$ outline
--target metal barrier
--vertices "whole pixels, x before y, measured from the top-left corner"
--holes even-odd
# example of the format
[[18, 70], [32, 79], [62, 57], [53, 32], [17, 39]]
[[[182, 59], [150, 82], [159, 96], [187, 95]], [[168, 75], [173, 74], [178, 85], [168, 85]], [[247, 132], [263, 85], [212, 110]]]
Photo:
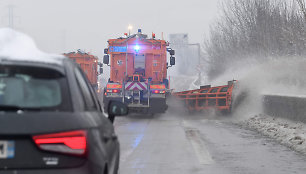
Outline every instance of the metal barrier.
[[286, 118], [291, 120], [298, 121], [306, 123], [306, 96], [291, 96], [271, 95], [264, 95], [263, 98], [263, 105], [264, 113], [272, 116]]
[[208, 85], [207, 86], [203, 86], [199, 89], [186, 91], [179, 92], [172, 94], [175, 96], [180, 100], [184, 102], [185, 106], [187, 107], [189, 111], [201, 111], [211, 109], [216, 109], [222, 111], [229, 112], [231, 111], [232, 97], [232, 92], [235, 84], [234, 82], [236, 81], [231, 81], [226, 85], [222, 86], [212, 87]]

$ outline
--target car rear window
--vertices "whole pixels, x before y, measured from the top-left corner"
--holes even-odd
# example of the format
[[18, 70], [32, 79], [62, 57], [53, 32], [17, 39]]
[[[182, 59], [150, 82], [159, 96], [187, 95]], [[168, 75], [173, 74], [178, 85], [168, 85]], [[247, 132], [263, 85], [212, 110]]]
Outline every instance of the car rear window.
[[27, 66], [22, 66], [0, 65], [0, 110], [6, 110], [6, 108], [14, 108], [24, 110], [48, 110], [67, 111], [71, 111], [71, 104], [69, 96], [69, 92], [67, 86], [67, 81], [64, 75], [57, 71], [52, 69], [46, 68]]

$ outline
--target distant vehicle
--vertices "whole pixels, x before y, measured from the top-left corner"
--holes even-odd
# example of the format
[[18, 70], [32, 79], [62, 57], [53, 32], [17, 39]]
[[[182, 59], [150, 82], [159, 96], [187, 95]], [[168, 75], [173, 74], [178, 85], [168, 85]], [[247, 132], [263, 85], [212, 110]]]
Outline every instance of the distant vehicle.
[[[112, 124], [103, 114], [100, 104], [92, 87], [80, 68], [71, 60], [62, 56], [49, 62], [46, 58], [40, 58], [43, 60], [25, 60], [8, 58], [0, 56], [0, 173], [5, 174], [10, 174], [14, 173], [23, 174], [39, 174], [43, 173], [50, 174], [117, 174], [119, 163], [119, 143]], [[108, 110], [110, 116], [127, 114], [127, 108], [124, 104], [117, 102], [112, 102], [109, 106]]]
[[[90, 82], [93, 87], [93, 88], [97, 89], [98, 87], [98, 75], [102, 73], [103, 69], [101, 64], [98, 61], [98, 57], [95, 56], [89, 53], [87, 53], [79, 49], [78, 48], [77, 52], [73, 52], [65, 53], [63, 55], [69, 58], [77, 63], [81, 68], [86, 75]], [[99, 70], [98, 68], [99, 65]]]
[[[105, 88], [103, 101], [105, 107], [109, 101], [116, 100], [122, 101], [127, 104], [132, 112], [153, 114], [158, 113], [164, 113], [167, 109], [166, 97], [169, 92], [169, 82], [167, 78], [167, 69], [175, 64], [174, 50], [169, 47], [169, 43], [164, 40], [155, 39], [155, 33], [152, 34], [152, 38], [148, 38], [148, 36], [142, 33], [140, 28], [137, 33], [132, 35], [124, 34], [127, 36], [108, 40], [108, 47], [104, 51], [105, 55], [103, 59], [104, 64], [110, 65], [110, 78]], [[167, 62], [167, 52], [170, 52], [170, 66]]]

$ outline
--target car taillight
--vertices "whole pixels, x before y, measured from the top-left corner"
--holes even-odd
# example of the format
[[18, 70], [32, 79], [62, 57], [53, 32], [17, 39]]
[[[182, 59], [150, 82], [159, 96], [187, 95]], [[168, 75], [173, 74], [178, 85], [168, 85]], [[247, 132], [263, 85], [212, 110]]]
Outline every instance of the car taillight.
[[71, 131], [73, 132], [68, 132], [49, 134], [33, 136], [33, 139], [35, 143], [40, 149], [48, 151], [62, 153], [82, 156], [86, 154], [87, 140], [86, 135], [86, 131]]

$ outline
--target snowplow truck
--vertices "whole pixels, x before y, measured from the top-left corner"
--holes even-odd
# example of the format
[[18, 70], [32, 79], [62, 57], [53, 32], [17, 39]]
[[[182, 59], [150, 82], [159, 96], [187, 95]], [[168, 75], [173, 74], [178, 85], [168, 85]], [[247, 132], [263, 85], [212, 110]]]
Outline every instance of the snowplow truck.
[[[110, 77], [106, 86], [104, 89], [104, 94], [103, 101], [105, 110], [110, 100], [115, 100], [121, 101], [129, 106], [129, 112], [149, 114], [164, 113], [167, 109], [166, 98], [169, 91], [169, 82], [167, 78], [167, 69], [175, 64], [174, 50], [169, 47], [169, 43], [164, 40], [155, 39], [155, 35], [153, 32], [151, 38], [144, 34], [143, 35], [139, 28], [138, 33], [131, 35], [125, 34], [125, 36], [117, 39], [112, 39], [108, 40], [108, 47], [104, 51], [105, 54], [102, 62], [110, 67]], [[167, 55], [169, 51], [170, 57], [170, 64], [167, 63]]]
[[[63, 55], [69, 58], [78, 64], [79, 64], [80, 67], [86, 75], [93, 88], [96, 90], [98, 89], [98, 75], [102, 73], [103, 69], [102, 64], [101, 65], [98, 61], [98, 57], [95, 56], [85, 52], [80, 49], [78, 49], [77, 52], [73, 52], [65, 53]], [[99, 70], [98, 68], [99, 66]]]

